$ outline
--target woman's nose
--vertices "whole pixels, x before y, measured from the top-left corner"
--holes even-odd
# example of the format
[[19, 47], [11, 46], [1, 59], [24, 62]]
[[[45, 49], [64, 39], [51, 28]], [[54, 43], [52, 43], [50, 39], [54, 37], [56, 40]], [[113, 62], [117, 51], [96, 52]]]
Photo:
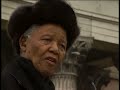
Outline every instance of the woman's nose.
[[58, 43], [54, 42], [53, 43], [52, 42], [49, 50], [55, 54], [58, 54], [59, 53], [59, 49], [57, 44]]

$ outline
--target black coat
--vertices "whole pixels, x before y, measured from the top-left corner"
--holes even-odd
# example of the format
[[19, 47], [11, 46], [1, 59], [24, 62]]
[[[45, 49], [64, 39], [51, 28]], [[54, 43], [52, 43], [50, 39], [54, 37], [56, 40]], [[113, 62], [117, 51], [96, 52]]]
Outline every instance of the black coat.
[[11, 63], [7, 65], [4, 69], [1, 74], [1, 89], [4, 90], [55, 90], [55, 88], [51, 80], [48, 78], [43, 77], [40, 73], [36, 71], [32, 64], [29, 60], [25, 60], [25, 58], [21, 57], [17, 57], [17, 59]]

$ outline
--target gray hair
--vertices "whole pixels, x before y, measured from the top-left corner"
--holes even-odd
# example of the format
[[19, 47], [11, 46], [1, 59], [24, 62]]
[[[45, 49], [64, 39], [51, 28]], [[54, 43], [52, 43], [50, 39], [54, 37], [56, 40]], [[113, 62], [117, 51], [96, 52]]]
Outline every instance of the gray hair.
[[38, 30], [36, 29], [40, 26], [38, 25], [32, 25], [29, 29], [24, 32], [23, 36], [28, 37], [30, 37], [32, 32], [35, 30]]
[[[30, 38], [33, 31], [37, 30], [37, 28], [41, 25], [32, 25], [30, 28], [23, 33], [23, 37]], [[19, 50], [21, 55], [22, 55], [21, 48]]]

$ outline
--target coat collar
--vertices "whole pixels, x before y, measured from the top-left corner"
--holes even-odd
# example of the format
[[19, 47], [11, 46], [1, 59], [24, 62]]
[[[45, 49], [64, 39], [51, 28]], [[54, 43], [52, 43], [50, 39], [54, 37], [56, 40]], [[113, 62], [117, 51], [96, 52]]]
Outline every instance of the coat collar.
[[41, 75], [34, 67], [31, 61], [26, 59], [27, 58], [21, 57], [17, 57], [17, 61], [16, 59], [18, 66], [21, 68], [14, 74], [13, 75], [16, 79], [22, 86], [28, 90], [40, 90], [42, 89], [45, 90], [43, 89], [48, 90], [54, 90], [54, 86], [51, 80], [47, 77], [47, 78]]

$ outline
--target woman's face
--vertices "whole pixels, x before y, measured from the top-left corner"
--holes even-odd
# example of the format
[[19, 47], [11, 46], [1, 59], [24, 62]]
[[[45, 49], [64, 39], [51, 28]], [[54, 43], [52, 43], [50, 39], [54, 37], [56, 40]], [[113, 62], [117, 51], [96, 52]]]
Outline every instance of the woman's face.
[[21, 40], [22, 44], [20, 45], [22, 53], [22, 57], [23, 56], [26, 58], [31, 60], [35, 68], [44, 75], [51, 76], [56, 70], [59, 64], [63, 61], [66, 51], [67, 44], [67, 40], [66, 31], [65, 33], [64, 29], [57, 25], [51, 24], [47, 24], [43, 25], [37, 28], [39, 30], [34, 30], [31, 34], [31, 36], [25, 40]]

